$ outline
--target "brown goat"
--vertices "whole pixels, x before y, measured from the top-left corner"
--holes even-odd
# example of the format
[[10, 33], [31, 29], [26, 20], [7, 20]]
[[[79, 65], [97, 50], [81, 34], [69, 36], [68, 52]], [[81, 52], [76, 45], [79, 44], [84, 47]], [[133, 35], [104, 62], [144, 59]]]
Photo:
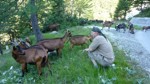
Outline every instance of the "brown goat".
[[58, 27], [61, 25], [57, 23], [56, 24], [52, 24], [48, 26], [49, 30], [52, 31], [58, 31]]
[[14, 46], [13, 45], [12, 56], [16, 61], [22, 65], [22, 75], [23, 77], [26, 70], [27, 72], [27, 64], [36, 64], [38, 70], [38, 74], [41, 75], [42, 71], [41, 73], [41, 69], [42, 65], [46, 65], [44, 64], [48, 63], [48, 57], [47, 50], [41, 46], [34, 46], [24, 50], [19, 46], [17, 45], [18, 46]]
[[91, 40], [91, 36], [79, 35], [73, 35], [75, 36], [71, 36], [69, 39], [69, 40], [71, 44], [71, 48], [73, 48], [74, 45], [80, 45], [87, 44], [88, 41]]
[[63, 50], [64, 44], [69, 36], [71, 35], [71, 32], [67, 30], [67, 31], [63, 37], [59, 38], [55, 38], [44, 40], [41, 41], [36, 44], [38, 45], [42, 45], [42, 46], [50, 51], [52, 51], [56, 50], [58, 55], [60, 55], [62, 48]]
[[110, 30], [110, 27], [115, 23], [111, 21], [107, 21], [103, 22], [102, 30], [104, 27], [108, 27], [108, 30]]

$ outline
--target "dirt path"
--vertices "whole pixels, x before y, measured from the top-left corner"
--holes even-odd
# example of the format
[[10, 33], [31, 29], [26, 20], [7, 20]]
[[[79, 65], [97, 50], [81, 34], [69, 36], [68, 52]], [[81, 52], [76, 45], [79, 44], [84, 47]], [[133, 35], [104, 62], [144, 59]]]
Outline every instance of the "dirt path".
[[149, 72], [150, 72], [150, 51], [149, 53], [150, 47], [149, 47], [150, 45], [150, 39], [148, 39], [148, 34], [144, 33], [146, 32], [140, 31], [135, 31], [135, 34], [130, 34], [129, 32], [123, 33], [123, 30], [122, 32], [118, 32], [113, 29], [109, 30], [111, 31], [103, 30], [103, 31], [112, 41], [112, 42], [116, 43], [116, 47], [117, 46], [125, 51], [126, 55], [131, 57], [133, 60], [137, 61], [142, 68]]
[[142, 45], [150, 54], [150, 30], [149, 30], [145, 32], [141, 31], [136, 32], [135, 37]]

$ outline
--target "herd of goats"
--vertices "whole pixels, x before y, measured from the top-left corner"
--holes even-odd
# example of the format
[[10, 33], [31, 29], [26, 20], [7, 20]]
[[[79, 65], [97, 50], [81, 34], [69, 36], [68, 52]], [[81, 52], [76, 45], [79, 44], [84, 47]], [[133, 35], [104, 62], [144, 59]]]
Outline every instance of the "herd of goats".
[[42, 40], [36, 43], [38, 44], [31, 46], [30, 47], [31, 41], [28, 39], [27, 39], [24, 41], [20, 41], [20, 40], [12, 42], [13, 47], [12, 52], [12, 56], [16, 61], [22, 65], [22, 76], [24, 76], [24, 74], [27, 70], [27, 64], [34, 64], [36, 65], [38, 70], [38, 74], [41, 75], [42, 71], [41, 70], [42, 66], [43, 66], [47, 65], [49, 69], [49, 70], [51, 74], [50, 65], [48, 61], [48, 52], [52, 52], [52, 51], [56, 50], [57, 54], [57, 55], [61, 57], [61, 53], [64, 46], [64, 43], [69, 40], [71, 45], [70, 47], [73, 48], [74, 45], [79, 45], [86, 44], [90, 39], [91, 41], [91, 36], [81, 35], [74, 35], [72, 36], [71, 32], [68, 30], [67, 30], [63, 37], [48, 39]]
[[[24, 76], [24, 73], [27, 72], [27, 64], [34, 64], [36, 65], [38, 70], [38, 74], [41, 75], [42, 73], [41, 69], [42, 69], [43, 66], [47, 65], [49, 69], [49, 70], [51, 74], [50, 65], [48, 61], [48, 52], [52, 52], [52, 51], [56, 50], [57, 54], [57, 55], [61, 57], [61, 53], [64, 46], [64, 43], [69, 40], [69, 41], [71, 45], [70, 47], [72, 48], [76, 45], [80, 45], [87, 44], [89, 40], [90, 42], [92, 38], [91, 36], [83, 35], [72, 35], [70, 31], [68, 30], [67, 30], [64, 35], [63, 37], [47, 39], [42, 40], [38, 42], [34, 45], [31, 46], [31, 42], [29, 38], [25, 38], [27, 39], [25, 41], [21, 40], [16, 40], [12, 42], [11, 42], [13, 46], [12, 51], [12, 56], [16, 61], [22, 65], [22, 76]], [[122, 23], [115, 26], [117, 32], [118, 31], [123, 28], [125, 33], [126, 29], [127, 28], [125, 23]], [[103, 21], [103, 25], [102, 30], [104, 27], [108, 27], [109, 30], [110, 28], [113, 23], [114, 22], [108, 21], [104, 22]], [[134, 29], [133, 24], [129, 23], [128, 22], [129, 32], [133, 34], [134, 34]], [[150, 29], [149, 25], [148, 27], [143, 27], [143, 31], [144, 30]]]
[[[79, 25], [83, 25], [82, 26], [86, 24], [90, 24], [88, 22], [98, 23], [102, 23], [102, 30], [104, 27], [108, 27], [108, 31], [112, 25], [116, 23], [113, 21], [104, 21], [104, 22], [101, 20], [88, 20], [90, 21], [86, 20], [81, 20], [83, 21], [80, 21]], [[122, 30], [123, 28], [124, 32], [128, 29], [131, 34], [134, 34], [134, 27], [132, 23], [128, 21], [127, 23], [125, 22], [119, 23], [121, 24], [116, 24], [115, 27], [116, 31], [120, 31], [121, 28]], [[60, 26], [60, 24], [56, 23], [55, 24], [51, 24], [47, 26], [47, 29], [43, 30], [43, 32], [48, 31], [58, 31]], [[150, 30], [150, 26], [143, 26], [142, 30], [146, 32], [149, 28]]]
[[[115, 26], [116, 31], [120, 31], [120, 29], [123, 29], [124, 31], [125, 32], [128, 27], [130, 33], [133, 34], [134, 34], [134, 27], [132, 23], [130, 22], [128, 22], [127, 25], [125, 23], [121, 23], [116, 25]], [[108, 27], [109, 30], [110, 28], [114, 23], [113, 21], [105, 21], [102, 26], [103, 26], [102, 29], [105, 27]], [[144, 26], [143, 25], [142, 30], [146, 32], [149, 28], [150, 30], [150, 26]]]

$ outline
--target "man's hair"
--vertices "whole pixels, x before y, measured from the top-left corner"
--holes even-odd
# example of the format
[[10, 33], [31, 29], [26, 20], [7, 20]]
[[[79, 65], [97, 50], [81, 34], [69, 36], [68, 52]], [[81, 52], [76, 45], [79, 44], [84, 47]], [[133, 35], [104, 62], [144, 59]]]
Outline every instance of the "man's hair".
[[94, 26], [92, 29], [93, 32], [98, 32], [100, 34], [106, 39], [106, 37], [101, 31], [98, 27]]

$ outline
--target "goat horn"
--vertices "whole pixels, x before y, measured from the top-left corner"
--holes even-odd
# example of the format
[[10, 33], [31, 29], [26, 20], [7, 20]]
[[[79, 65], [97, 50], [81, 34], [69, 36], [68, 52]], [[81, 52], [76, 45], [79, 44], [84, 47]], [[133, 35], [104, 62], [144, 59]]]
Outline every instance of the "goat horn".
[[13, 42], [9, 42], [14, 45], [16, 44]]

